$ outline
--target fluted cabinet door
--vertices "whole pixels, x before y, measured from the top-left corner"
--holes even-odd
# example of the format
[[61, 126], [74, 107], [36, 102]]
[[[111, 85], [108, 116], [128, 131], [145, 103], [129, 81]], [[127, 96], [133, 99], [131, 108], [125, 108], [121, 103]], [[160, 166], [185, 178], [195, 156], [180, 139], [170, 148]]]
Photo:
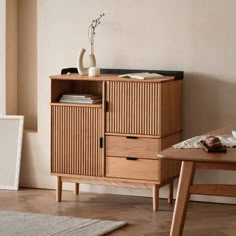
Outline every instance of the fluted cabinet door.
[[106, 132], [109, 133], [135, 134], [140, 135], [150, 135], [159, 136], [158, 112], [159, 114], [158, 95], [158, 83], [153, 82], [113, 81], [108, 81], [106, 91], [106, 99], [108, 103], [108, 109], [106, 115]]
[[59, 106], [51, 106], [51, 125], [52, 129], [51, 132], [51, 172], [56, 173], [76, 175], [97, 176], [103, 176], [103, 154], [102, 149], [100, 146], [100, 139], [103, 135], [102, 130], [102, 109], [94, 107], [64, 106], [63, 105]]

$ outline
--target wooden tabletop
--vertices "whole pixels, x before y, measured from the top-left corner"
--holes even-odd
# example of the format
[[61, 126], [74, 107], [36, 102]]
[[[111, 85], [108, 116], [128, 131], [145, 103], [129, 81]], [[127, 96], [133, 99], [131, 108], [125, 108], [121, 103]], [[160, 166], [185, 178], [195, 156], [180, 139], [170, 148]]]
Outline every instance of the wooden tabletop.
[[[223, 163], [227, 163], [236, 164], [236, 148], [227, 148], [227, 152], [225, 153], [208, 153], [202, 149], [177, 149], [173, 147], [171, 147], [159, 153], [158, 156], [160, 158], [171, 159], [185, 161], [191, 161], [206, 162]], [[236, 125], [230, 125], [230, 126], [216, 130], [206, 133], [206, 135], [230, 135], [232, 130], [236, 130]]]

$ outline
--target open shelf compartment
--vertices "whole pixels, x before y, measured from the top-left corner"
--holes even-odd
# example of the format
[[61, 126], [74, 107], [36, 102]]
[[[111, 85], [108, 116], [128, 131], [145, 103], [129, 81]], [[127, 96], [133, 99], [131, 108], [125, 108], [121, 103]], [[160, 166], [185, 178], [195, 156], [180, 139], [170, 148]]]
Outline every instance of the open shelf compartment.
[[99, 103], [92, 104], [78, 103], [60, 103], [59, 101], [60, 97], [64, 94], [87, 94], [98, 95], [102, 97], [103, 98], [102, 88], [103, 86], [103, 81], [97, 81], [67, 80], [58, 80], [55, 79], [51, 80], [51, 105], [59, 105], [72, 106], [70, 105], [78, 106], [101, 107], [103, 102]]

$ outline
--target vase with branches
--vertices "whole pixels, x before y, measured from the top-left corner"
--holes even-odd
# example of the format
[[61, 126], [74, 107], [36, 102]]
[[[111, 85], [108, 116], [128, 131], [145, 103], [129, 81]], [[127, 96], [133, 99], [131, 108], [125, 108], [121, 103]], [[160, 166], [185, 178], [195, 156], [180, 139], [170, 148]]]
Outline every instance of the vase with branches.
[[[89, 24], [88, 31], [88, 37], [90, 45], [90, 56], [89, 54], [90, 62], [90, 68], [95, 68], [96, 66], [96, 59], [94, 53], [94, 45], [95, 41], [96, 29], [101, 23], [101, 18], [105, 16], [105, 13], [102, 13], [98, 18], [94, 19], [90, 25]], [[82, 48], [79, 53], [77, 61], [78, 63], [77, 67], [80, 75], [84, 75], [88, 74], [88, 69], [83, 67], [83, 57], [86, 50], [83, 48]]]

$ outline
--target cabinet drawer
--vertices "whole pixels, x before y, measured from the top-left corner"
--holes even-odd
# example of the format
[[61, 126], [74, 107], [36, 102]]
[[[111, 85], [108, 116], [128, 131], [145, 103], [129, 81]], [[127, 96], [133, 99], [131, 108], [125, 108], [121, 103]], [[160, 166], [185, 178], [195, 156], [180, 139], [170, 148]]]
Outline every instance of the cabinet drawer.
[[106, 136], [106, 156], [133, 157], [142, 158], [153, 159], [157, 159], [157, 153], [162, 150], [161, 149], [161, 143], [160, 139], [154, 138], [131, 137], [129, 137], [131, 136]]
[[132, 179], [149, 180], [153, 180], [158, 181], [159, 179], [159, 160], [137, 159], [139, 158], [135, 159], [120, 157], [106, 157], [106, 176], [108, 177], [127, 178]]

